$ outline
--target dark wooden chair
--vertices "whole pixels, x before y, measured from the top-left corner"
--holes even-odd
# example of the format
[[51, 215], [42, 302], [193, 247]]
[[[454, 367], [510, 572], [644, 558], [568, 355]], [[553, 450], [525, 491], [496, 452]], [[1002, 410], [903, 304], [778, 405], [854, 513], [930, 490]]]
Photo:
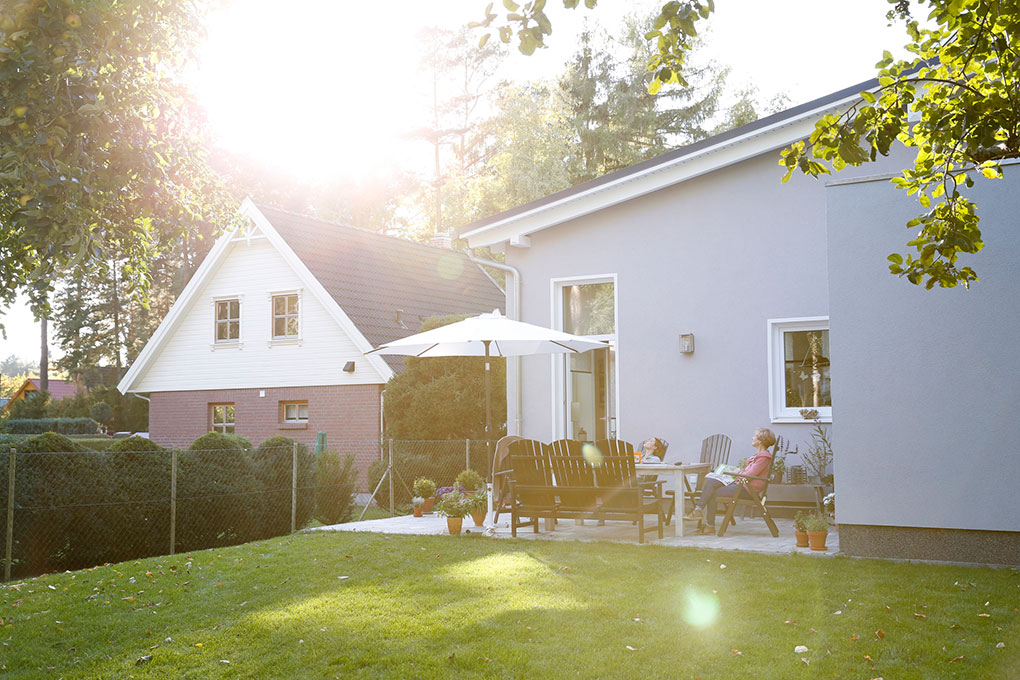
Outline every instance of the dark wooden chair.
[[583, 450], [583, 443], [579, 441], [567, 439], [563, 439], [552, 442], [549, 446], [549, 455], [553, 457], [568, 456], [582, 456]]
[[[509, 505], [511, 517], [511, 535], [516, 538], [518, 527], [532, 526], [536, 534], [539, 530], [539, 520], [543, 518], [557, 518], [557, 505], [548, 462], [548, 457], [544, 452], [539, 455], [515, 455], [511, 452], [510, 457], [512, 472], [509, 484]], [[525, 522], [522, 518], [529, 518]]]
[[494, 516], [494, 523], [498, 522], [499, 514], [509, 512], [509, 483], [512, 470], [510, 460], [510, 445], [514, 442], [523, 440], [520, 436], [508, 435], [503, 437], [496, 442], [492, 465], [492, 492]]
[[602, 456], [610, 456], [633, 455], [636, 450], [635, 446], [627, 441], [616, 439], [604, 439], [596, 442], [595, 446]]
[[703, 439], [699, 463], [709, 466], [699, 473], [695, 486], [689, 486], [684, 491], [685, 500], [690, 501], [693, 506], [700, 496], [706, 474], [716, 469], [719, 465], [728, 464], [732, 441], [726, 434], [715, 434]]
[[[726, 511], [720, 528], [717, 533], [718, 537], [724, 536], [730, 524], [736, 524], [734, 517], [734, 512], [737, 507], [750, 508], [760, 512], [773, 537], [779, 537], [779, 531], [770, 514], [766, 505], [768, 486], [773, 474], [773, 468], [778, 447], [778, 442], [773, 448], [773, 453], [768, 471], [765, 476], [756, 476], [740, 474], [733, 475], [743, 487], [742, 491], [731, 497], [718, 498], [718, 502], [726, 506]], [[763, 481], [764, 485], [762, 489], [758, 491], [751, 487], [749, 482], [753, 480]]]
[[[633, 455], [604, 457], [595, 470], [595, 474], [600, 504], [597, 513], [598, 518], [609, 520], [627, 520], [636, 522], [638, 529], [639, 543], [643, 543], [645, 534], [651, 531], [657, 531], [659, 539], [663, 538], [663, 505], [661, 493], [661, 481], [638, 482]], [[655, 515], [657, 520], [654, 526], [646, 527], [645, 518], [647, 514]]]
[[571, 518], [582, 520], [596, 516], [599, 504], [599, 496], [596, 487], [595, 468], [584, 456], [559, 456], [555, 455], [550, 458], [552, 476], [558, 500], [556, 515], [558, 519]]

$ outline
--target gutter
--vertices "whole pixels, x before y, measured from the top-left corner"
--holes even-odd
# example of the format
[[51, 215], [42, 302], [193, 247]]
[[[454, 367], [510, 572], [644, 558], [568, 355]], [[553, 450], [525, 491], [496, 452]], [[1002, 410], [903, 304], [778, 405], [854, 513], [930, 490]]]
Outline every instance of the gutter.
[[[513, 291], [513, 308], [508, 305], [507, 316], [510, 320], [520, 321], [521, 297], [521, 275], [519, 270], [511, 265], [475, 257], [467, 250], [466, 255], [470, 261], [480, 266], [493, 268], [507, 273], [512, 277]], [[522, 375], [520, 357], [507, 357], [508, 361], [512, 363], [512, 369], [515, 379], [515, 416], [512, 430], [508, 422], [507, 434], [521, 435], [523, 422], [521, 415], [522, 404], [521, 381]]]

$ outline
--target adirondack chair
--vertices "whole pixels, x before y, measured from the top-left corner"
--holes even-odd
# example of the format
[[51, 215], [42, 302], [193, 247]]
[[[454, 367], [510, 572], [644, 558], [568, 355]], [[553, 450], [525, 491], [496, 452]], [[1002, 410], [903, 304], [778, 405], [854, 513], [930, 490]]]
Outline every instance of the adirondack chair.
[[703, 472], [698, 474], [697, 484], [684, 490], [685, 499], [694, 504], [700, 496], [705, 474], [716, 469], [719, 465], [728, 463], [732, 441], [726, 434], [716, 434], [705, 438], [702, 443], [701, 455], [699, 462], [708, 466]]
[[[512, 536], [516, 537], [518, 528], [525, 526], [533, 526], [534, 532], [539, 533], [539, 519], [544, 518], [556, 518], [557, 506], [549, 468], [548, 459], [544, 452], [537, 455], [515, 455], [512, 451], [510, 457], [512, 469], [511, 479], [509, 484], [511, 523]], [[527, 517], [528, 521], [523, 521], [521, 517]]]
[[560, 439], [549, 444], [549, 454], [554, 457], [561, 456], [582, 456], [583, 450], [583, 443], [579, 441], [567, 439]]
[[594, 517], [598, 508], [599, 498], [596, 487], [595, 468], [584, 456], [559, 456], [555, 455], [550, 458], [552, 474], [558, 500], [556, 516], [560, 518], [574, 518], [583, 522], [587, 518]]
[[510, 444], [517, 441], [522, 441], [521, 437], [513, 435], [508, 435], [499, 439], [496, 443], [492, 466], [492, 492], [494, 516], [494, 523], [498, 521], [500, 513], [509, 511], [509, 483], [511, 471], [510, 456]]
[[[645, 533], [657, 530], [660, 540], [663, 536], [663, 506], [661, 494], [661, 481], [638, 482], [633, 455], [604, 457], [595, 470], [600, 502], [598, 516], [604, 519], [630, 520], [636, 523], [638, 527], [639, 543], [643, 543]], [[645, 514], [654, 514], [657, 519], [655, 526], [645, 527]], [[653, 490], [652, 496], [646, 496], [646, 490]]]
[[633, 444], [620, 439], [604, 439], [596, 442], [595, 446], [603, 456], [633, 455], [636, 449]]
[[737, 506], [759, 510], [773, 537], [779, 537], [779, 532], [766, 506], [766, 500], [769, 483], [772, 477], [778, 446], [778, 442], [773, 448], [773, 455], [766, 475], [761, 477], [741, 474], [734, 474], [738, 481], [747, 482], [754, 480], [762, 481], [764, 485], [760, 491], [756, 491], [749, 485], [744, 485], [744, 490], [735, 496], [719, 498], [718, 502], [726, 505], [726, 511], [720, 528], [717, 533], [721, 538], [731, 524], [736, 524], [733, 514]]

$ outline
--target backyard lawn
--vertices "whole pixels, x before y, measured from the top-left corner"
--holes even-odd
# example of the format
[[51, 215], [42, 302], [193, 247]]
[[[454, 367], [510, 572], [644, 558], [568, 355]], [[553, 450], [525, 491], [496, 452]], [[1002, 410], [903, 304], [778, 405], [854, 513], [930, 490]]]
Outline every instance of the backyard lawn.
[[432, 536], [421, 537], [315, 532], [228, 548], [132, 562], [6, 584], [0, 604], [0, 672], [5, 678], [214, 677], [529, 678], [908, 678], [1011, 678], [1020, 676], [1020, 571], [905, 564], [798, 556], [770, 556], [648, 546]]

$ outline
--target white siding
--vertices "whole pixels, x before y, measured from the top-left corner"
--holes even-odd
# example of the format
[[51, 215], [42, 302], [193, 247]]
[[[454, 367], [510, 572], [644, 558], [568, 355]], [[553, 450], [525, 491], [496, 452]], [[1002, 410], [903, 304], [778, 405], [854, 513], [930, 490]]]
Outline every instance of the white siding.
[[[132, 391], [140, 392], [349, 384], [380, 384], [385, 382], [357, 348], [355, 344], [300, 279], [275, 248], [265, 238], [249, 242], [233, 242], [219, 265], [195, 296], [172, 334], [158, 349], [149, 366], [135, 382]], [[271, 344], [271, 295], [276, 292], [291, 291], [301, 288], [301, 340], [299, 344]], [[236, 348], [213, 347], [214, 299], [230, 296], [241, 297], [241, 346]], [[347, 361], [355, 361], [356, 371], [351, 374], [341, 371]]]

